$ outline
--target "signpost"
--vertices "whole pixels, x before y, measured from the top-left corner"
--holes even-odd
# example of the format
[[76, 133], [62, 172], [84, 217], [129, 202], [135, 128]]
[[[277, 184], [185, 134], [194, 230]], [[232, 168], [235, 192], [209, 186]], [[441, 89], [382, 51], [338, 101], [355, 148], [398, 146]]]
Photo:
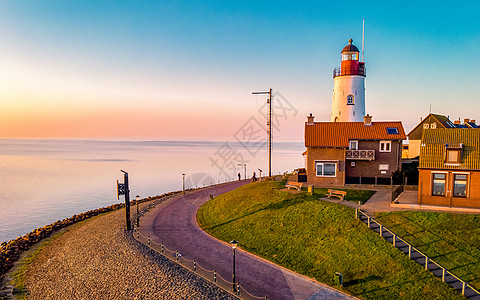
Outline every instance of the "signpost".
[[122, 170], [119, 170], [124, 173], [124, 183], [119, 183], [117, 179], [117, 199], [119, 199], [120, 195], [124, 195], [125, 196], [125, 200], [126, 220], [126, 228], [127, 230], [131, 230], [130, 209], [130, 204], [129, 195], [130, 189], [129, 191], [128, 177], [128, 173]]

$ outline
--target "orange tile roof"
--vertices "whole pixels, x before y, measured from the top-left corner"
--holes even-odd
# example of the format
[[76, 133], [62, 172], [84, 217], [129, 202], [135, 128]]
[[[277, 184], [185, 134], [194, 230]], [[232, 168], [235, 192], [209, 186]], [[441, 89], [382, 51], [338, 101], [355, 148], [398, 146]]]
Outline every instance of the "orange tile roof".
[[[403, 140], [407, 138], [401, 121], [393, 121], [391, 122], [372, 122], [371, 126], [364, 125], [364, 122], [316, 122], [312, 124], [305, 123], [305, 147], [349, 147], [349, 140]], [[398, 134], [387, 134], [387, 128], [397, 128]]]

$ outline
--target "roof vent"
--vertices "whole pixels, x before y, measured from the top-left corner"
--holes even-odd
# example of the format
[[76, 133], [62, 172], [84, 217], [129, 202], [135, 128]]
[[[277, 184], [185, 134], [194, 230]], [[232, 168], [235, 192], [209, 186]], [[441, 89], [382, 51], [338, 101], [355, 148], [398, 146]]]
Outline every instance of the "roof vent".
[[362, 118], [364, 118], [364, 125], [367, 126], [371, 126], [372, 124], [372, 116], [371, 116], [368, 114]]
[[314, 117], [315, 118], [312, 114], [311, 112], [309, 116], [307, 116], [307, 125], [313, 125], [314, 121]]

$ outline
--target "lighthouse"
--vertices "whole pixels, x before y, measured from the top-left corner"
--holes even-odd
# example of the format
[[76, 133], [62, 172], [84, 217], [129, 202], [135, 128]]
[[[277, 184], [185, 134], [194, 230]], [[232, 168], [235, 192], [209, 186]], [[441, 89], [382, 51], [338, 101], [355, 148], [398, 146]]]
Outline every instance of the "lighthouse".
[[331, 120], [333, 122], [362, 122], [365, 115], [365, 79], [366, 75], [364, 62], [359, 62], [359, 50], [353, 43], [351, 38], [348, 45], [343, 48], [342, 53], [341, 66], [334, 69], [333, 73], [334, 83], [332, 107]]

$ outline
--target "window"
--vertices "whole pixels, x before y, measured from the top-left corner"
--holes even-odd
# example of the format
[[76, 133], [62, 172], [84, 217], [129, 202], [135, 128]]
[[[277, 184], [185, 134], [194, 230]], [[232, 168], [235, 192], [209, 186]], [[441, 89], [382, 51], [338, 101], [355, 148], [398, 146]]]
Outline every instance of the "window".
[[387, 134], [398, 134], [398, 128], [394, 127], [393, 128], [387, 127], [386, 130], [387, 130]]
[[336, 171], [337, 163], [331, 162], [317, 162], [316, 165], [316, 175], [320, 177], [336, 177]]
[[445, 163], [450, 163], [459, 164], [461, 161], [461, 149], [448, 149], [447, 147], [446, 152]]
[[429, 125], [430, 124], [426, 123], [424, 124], [423, 125], [424, 130], [425, 129], [429, 129]]
[[454, 178], [453, 195], [455, 197], [466, 197], [467, 187], [467, 175], [465, 174], [454, 174]]
[[358, 150], [358, 141], [356, 140], [352, 140], [350, 141], [349, 142], [349, 149], [352, 150]]
[[383, 152], [391, 152], [391, 141], [380, 141], [380, 150], [378, 151]]
[[389, 170], [389, 165], [387, 164], [379, 164], [379, 170], [384, 171]]
[[437, 196], [445, 196], [445, 189], [446, 183], [445, 185], [446, 179], [446, 174], [442, 173], [434, 173], [432, 179], [432, 195]]
[[431, 123], [430, 126], [431, 129], [435, 129], [436, 127], [436, 123]]
[[347, 97], [347, 105], [354, 105], [354, 96], [351, 94], [350, 93]]

